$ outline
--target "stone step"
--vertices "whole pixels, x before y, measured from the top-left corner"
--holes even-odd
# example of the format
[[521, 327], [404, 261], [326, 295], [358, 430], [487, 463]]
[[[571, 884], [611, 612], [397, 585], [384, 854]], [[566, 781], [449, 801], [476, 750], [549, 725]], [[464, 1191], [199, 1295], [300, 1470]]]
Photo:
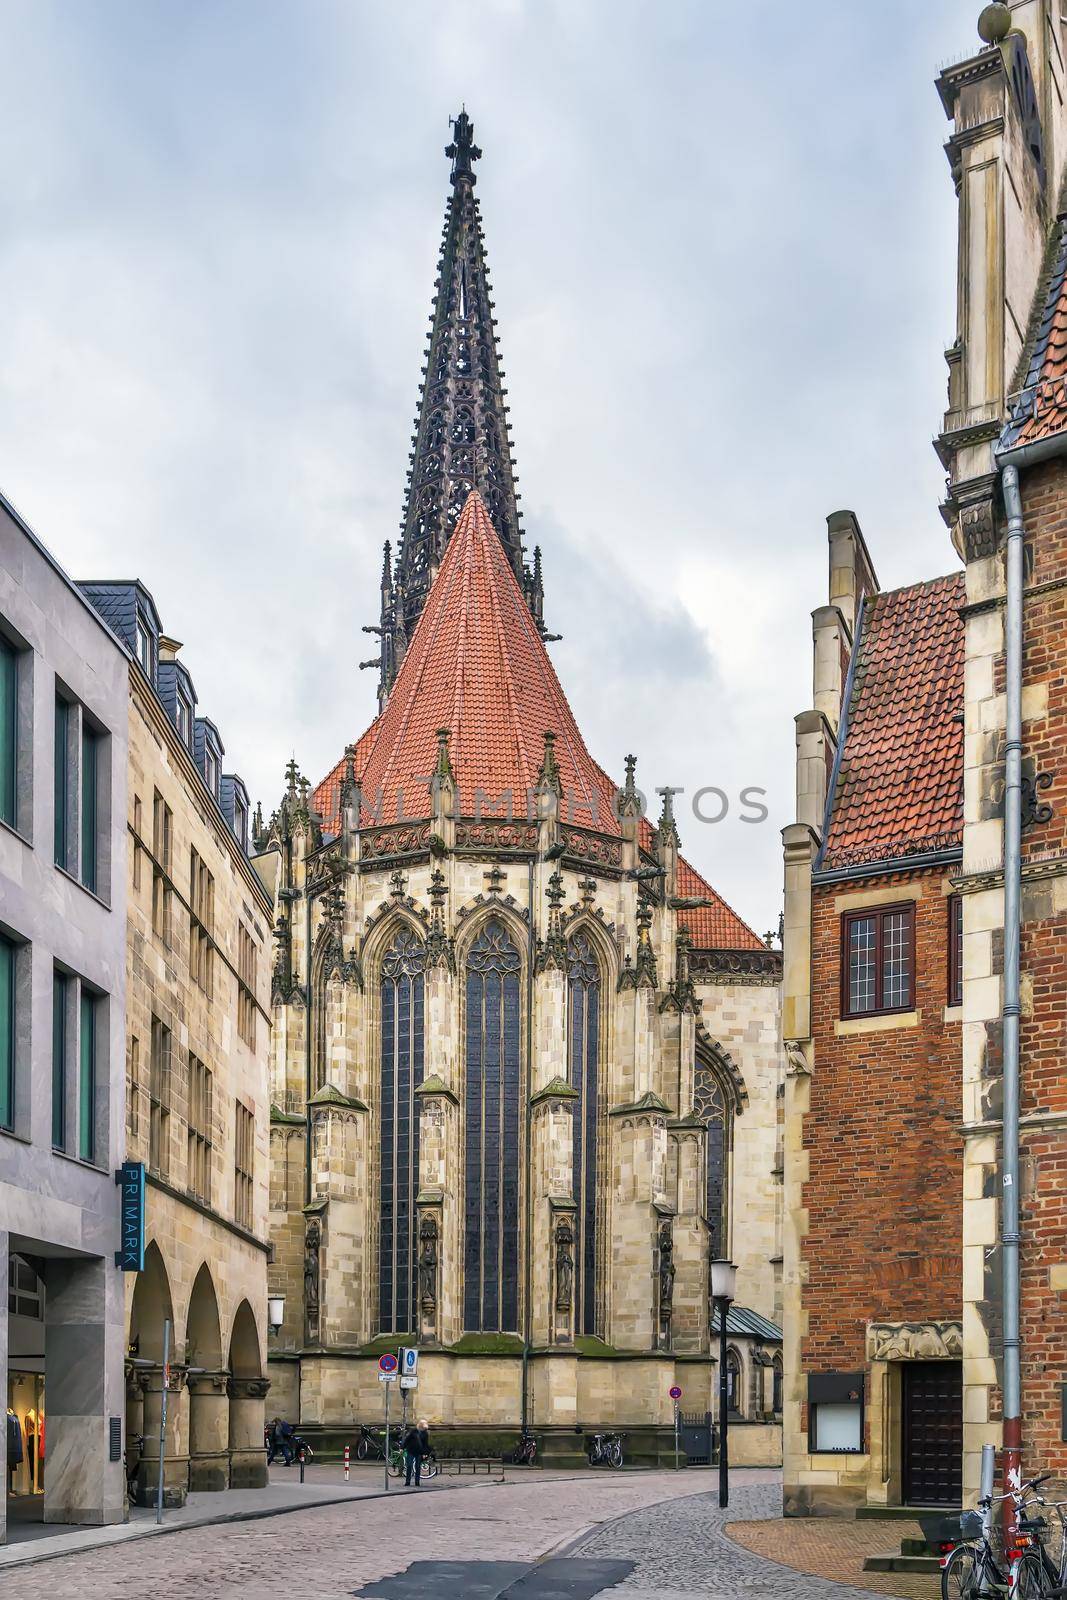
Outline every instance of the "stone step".
[[856, 1520], [902, 1520], [917, 1521], [926, 1517], [960, 1515], [961, 1508], [948, 1506], [891, 1506], [864, 1505], [856, 1507], [855, 1514]]
[[883, 1555], [871, 1555], [864, 1560], [864, 1570], [869, 1571], [903, 1573], [937, 1573], [940, 1569], [939, 1557], [932, 1555], [892, 1553]]

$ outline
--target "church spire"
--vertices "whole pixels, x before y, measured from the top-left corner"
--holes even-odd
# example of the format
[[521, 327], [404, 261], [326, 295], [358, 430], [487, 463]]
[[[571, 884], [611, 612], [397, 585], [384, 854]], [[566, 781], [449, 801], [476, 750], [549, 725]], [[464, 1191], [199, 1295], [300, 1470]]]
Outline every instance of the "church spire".
[[528, 571], [524, 562], [506, 406], [475, 182], [474, 165], [481, 156], [469, 116], [464, 109], [451, 123], [453, 137], [445, 152], [452, 162], [451, 182], [405, 500], [401, 540], [387, 606], [383, 604], [380, 700], [384, 703], [448, 541], [471, 490], [478, 489], [511, 566], [543, 633], [541, 576]]

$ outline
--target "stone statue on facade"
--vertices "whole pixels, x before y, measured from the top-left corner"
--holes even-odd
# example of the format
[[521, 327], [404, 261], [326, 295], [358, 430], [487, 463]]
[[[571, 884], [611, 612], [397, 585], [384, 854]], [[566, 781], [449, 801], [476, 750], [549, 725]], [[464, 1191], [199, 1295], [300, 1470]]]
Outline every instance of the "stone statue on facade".
[[673, 1297], [674, 1282], [676, 1270], [673, 1258], [673, 1234], [670, 1222], [662, 1222], [658, 1239], [659, 1267], [659, 1315], [662, 1333], [665, 1337], [669, 1334]]
[[563, 1216], [557, 1223], [555, 1231], [555, 1246], [556, 1310], [562, 1313], [570, 1313], [573, 1293], [574, 1263], [573, 1258], [574, 1232], [569, 1218]]
[[321, 1231], [318, 1222], [313, 1219], [308, 1223], [305, 1238], [304, 1275], [304, 1298], [309, 1317], [317, 1313], [319, 1302], [319, 1287]]
[[419, 1230], [420, 1249], [419, 1256], [419, 1287], [422, 1306], [425, 1315], [430, 1318], [436, 1310], [438, 1261], [438, 1229], [436, 1220], [431, 1214], [424, 1214], [421, 1220]]

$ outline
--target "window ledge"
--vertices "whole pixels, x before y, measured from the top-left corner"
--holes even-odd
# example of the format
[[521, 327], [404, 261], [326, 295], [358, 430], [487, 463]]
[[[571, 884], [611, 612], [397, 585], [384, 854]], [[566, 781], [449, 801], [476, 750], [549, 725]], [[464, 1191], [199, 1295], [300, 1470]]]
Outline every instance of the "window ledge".
[[52, 1145], [51, 1150], [52, 1155], [58, 1159], [79, 1167], [83, 1170], [95, 1173], [106, 1177], [111, 1167], [96, 1159], [88, 1159]]
[[0, 1137], [12, 1139], [30, 1147], [33, 1143], [33, 1138], [15, 1129], [0, 1124]]
[[101, 894], [85, 885], [81, 880], [61, 864], [55, 861], [55, 868], [66, 880], [74, 885], [106, 910], [110, 912], [112, 908], [109, 900], [104, 898]]
[[21, 829], [15, 824], [9, 823], [0, 817], [0, 830], [12, 835], [28, 848], [33, 849], [33, 840], [31, 835]]
[[923, 1014], [921, 1008], [906, 1012], [897, 1012], [836, 1020], [834, 1024], [835, 1036], [840, 1037], [884, 1032], [900, 1028], [913, 1028], [918, 1026]]
[[963, 1018], [963, 1008], [962, 1004], [947, 1005], [943, 1011], [942, 1019], [945, 1023], [962, 1022]]

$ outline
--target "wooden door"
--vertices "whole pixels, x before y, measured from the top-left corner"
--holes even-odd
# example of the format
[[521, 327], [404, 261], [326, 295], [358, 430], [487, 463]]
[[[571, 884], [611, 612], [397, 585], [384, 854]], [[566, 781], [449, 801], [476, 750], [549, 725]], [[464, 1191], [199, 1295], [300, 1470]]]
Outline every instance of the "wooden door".
[[904, 1362], [902, 1369], [903, 1495], [907, 1505], [960, 1505], [962, 1488], [962, 1369], [959, 1361]]

